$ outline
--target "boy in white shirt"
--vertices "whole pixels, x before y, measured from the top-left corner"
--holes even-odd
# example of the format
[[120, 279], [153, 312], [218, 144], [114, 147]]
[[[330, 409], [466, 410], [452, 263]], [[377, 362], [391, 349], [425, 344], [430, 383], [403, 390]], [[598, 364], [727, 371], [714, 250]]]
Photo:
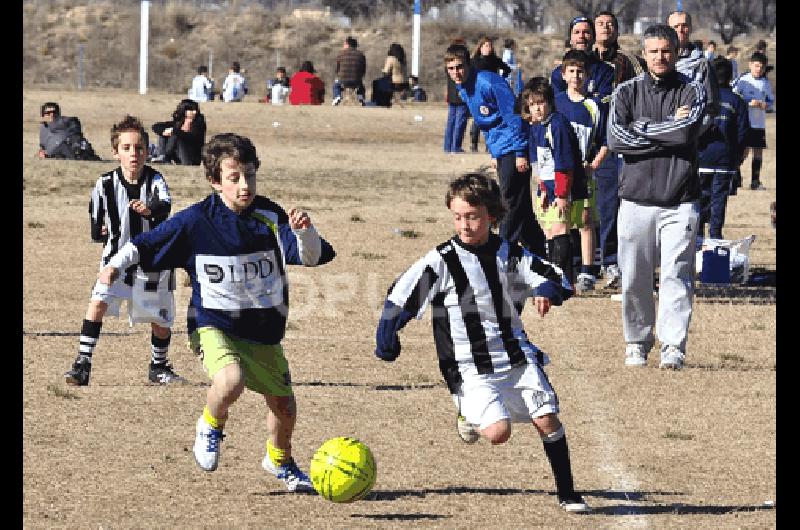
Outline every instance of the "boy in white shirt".
[[224, 102], [241, 101], [248, 91], [247, 82], [241, 72], [241, 68], [239, 62], [233, 62], [228, 75], [223, 82], [222, 93], [222, 98]]
[[761, 52], [756, 51], [752, 55], [749, 62], [750, 72], [739, 77], [734, 83], [733, 90], [742, 97], [747, 104], [751, 128], [746, 143], [748, 150], [752, 150], [750, 190], [764, 190], [760, 177], [763, 149], [767, 147], [765, 130], [766, 112], [773, 110], [774, 96], [771, 85], [766, 76], [767, 57]]
[[207, 77], [208, 68], [202, 65], [197, 68], [197, 75], [193, 78], [191, 87], [188, 92], [188, 98], [196, 102], [206, 102], [213, 99], [213, 82]]

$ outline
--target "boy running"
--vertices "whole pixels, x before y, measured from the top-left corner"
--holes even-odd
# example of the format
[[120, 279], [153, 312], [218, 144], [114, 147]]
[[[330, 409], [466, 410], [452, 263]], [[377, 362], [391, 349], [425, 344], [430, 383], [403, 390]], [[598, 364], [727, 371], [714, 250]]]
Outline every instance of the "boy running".
[[[133, 237], [158, 225], [168, 217], [171, 207], [171, 197], [163, 176], [145, 163], [148, 147], [148, 135], [140, 120], [129, 115], [111, 127], [111, 142], [114, 156], [120, 163], [119, 167], [100, 176], [95, 185], [90, 199], [91, 237], [93, 241], [104, 243], [101, 261], [101, 268], [117, 255], [118, 250]], [[126, 300], [130, 325], [147, 322], [151, 324], [151, 360], [149, 368], [149, 380], [154, 383], [165, 384], [185, 381], [173, 371], [167, 357], [174, 317], [174, 272], [166, 269], [162, 272], [144, 272], [138, 267], [130, 265], [114, 283], [95, 283], [81, 329], [78, 354], [70, 370], [65, 373], [66, 384], [84, 386], [89, 384], [93, 353], [100, 335], [103, 317], [107, 314], [119, 316], [121, 302]]]
[[394, 361], [402, 351], [398, 334], [412, 317], [421, 318], [428, 305], [432, 306], [434, 338], [441, 372], [461, 416], [494, 445], [505, 443], [511, 436], [511, 423], [532, 423], [539, 433], [554, 473], [559, 503], [568, 512], [581, 513], [589, 511], [589, 507], [574, 489], [568, 448], [563, 426], [558, 419], [558, 398], [541, 366], [548, 362], [546, 355], [530, 342], [518, 314], [526, 297], [533, 296], [539, 316], [545, 316], [552, 305], [559, 305], [572, 295], [571, 287], [560, 270], [521, 247], [492, 233], [491, 229], [507, 212], [497, 182], [483, 174], [469, 173], [450, 182], [445, 201], [453, 216], [456, 235], [429, 252], [398, 278], [390, 288], [376, 334], [376, 354], [381, 360]]
[[134, 238], [101, 271], [98, 281], [109, 284], [123, 270], [135, 263], [153, 271], [182, 266], [191, 279], [192, 294], [187, 315], [191, 346], [200, 356], [212, 383], [207, 395], [206, 405], [197, 421], [194, 454], [199, 467], [209, 472], [217, 469], [224, 426], [231, 406], [240, 396], [246, 387], [262, 395], [268, 408], [266, 426], [269, 433], [262, 467], [283, 481], [289, 491], [311, 491], [312, 487], [307, 475], [300, 470], [291, 455], [291, 438], [296, 419], [296, 405], [287, 361], [280, 343], [285, 331], [289, 297], [286, 264], [313, 266], [330, 262], [335, 255], [331, 246], [319, 236], [308, 215], [294, 208], [287, 213], [270, 199], [256, 194], [256, 173], [260, 163], [250, 139], [230, 133], [215, 135], [203, 148], [203, 162], [208, 180], [216, 193], [180, 212], [154, 230]]

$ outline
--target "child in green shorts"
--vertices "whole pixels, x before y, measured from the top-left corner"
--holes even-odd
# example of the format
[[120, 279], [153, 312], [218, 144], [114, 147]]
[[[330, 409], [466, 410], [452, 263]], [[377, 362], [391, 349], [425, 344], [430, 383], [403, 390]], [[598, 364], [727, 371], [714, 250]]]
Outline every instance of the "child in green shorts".
[[215, 135], [202, 149], [202, 160], [207, 178], [215, 192], [164, 222], [155, 230], [141, 234], [121, 249], [99, 274], [99, 281], [109, 284], [124, 268], [137, 263], [149, 271], [183, 267], [191, 278], [192, 294], [187, 315], [190, 344], [199, 355], [212, 382], [203, 412], [197, 421], [194, 453], [198, 466], [207, 471], [214, 471], [218, 464], [223, 431], [230, 407], [240, 396], [246, 387], [264, 396], [268, 409], [267, 422], [268, 438], [262, 467], [283, 481], [290, 491], [311, 491], [312, 487], [307, 475], [299, 469], [291, 454], [291, 439], [297, 413], [288, 365], [280, 343], [284, 335], [288, 310], [287, 264], [314, 266], [330, 262], [335, 254], [330, 244], [320, 237], [306, 212], [294, 208], [286, 212], [270, 199], [256, 194], [256, 173], [260, 163], [250, 139], [231, 133]]

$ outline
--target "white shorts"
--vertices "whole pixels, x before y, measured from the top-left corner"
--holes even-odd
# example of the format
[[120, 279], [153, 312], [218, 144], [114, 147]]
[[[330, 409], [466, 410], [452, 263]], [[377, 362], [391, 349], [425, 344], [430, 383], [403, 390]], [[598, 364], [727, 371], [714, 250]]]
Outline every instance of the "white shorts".
[[465, 376], [459, 393], [452, 396], [457, 408], [467, 421], [483, 429], [501, 420], [508, 419], [513, 423], [527, 423], [533, 419], [551, 413], [555, 414], [559, 412], [557, 396], [541, 366], [535, 363], [529, 363], [498, 374], [492, 374]]
[[[121, 304], [123, 300], [127, 301], [128, 320], [131, 325], [138, 323], [155, 323], [163, 327], [172, 327], [175, 316], [175, 304], [173, 291], [169, 289], [170, 285], [172, 271], [164, 271], [160, 273], [144, 273], [138, 269], [133, 288], [123, 282], [123, 274], [110, 287], [97, 281], [92, 290], [91, 299], [102, 302], [108, 305], [106, 315], [120, 317]], [[158, 288], [154, 291], [144, 290], [145, 281], [154, 281], [158, 279]]]

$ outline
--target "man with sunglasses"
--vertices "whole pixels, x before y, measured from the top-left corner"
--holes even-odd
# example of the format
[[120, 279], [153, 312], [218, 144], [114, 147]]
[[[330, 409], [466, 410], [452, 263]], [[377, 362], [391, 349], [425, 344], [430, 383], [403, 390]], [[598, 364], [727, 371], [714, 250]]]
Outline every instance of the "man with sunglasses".
[[83, 136], [81, 124], [77, 117], [62, 116], [59, 105], [54, 102], [46, 102], [40, 108], [41, 123], [39, 132], [40, 146], [37, 156], [41, 159], [50, 158], [80, 160], [101, 160], [95, 153], [91, 145]]

